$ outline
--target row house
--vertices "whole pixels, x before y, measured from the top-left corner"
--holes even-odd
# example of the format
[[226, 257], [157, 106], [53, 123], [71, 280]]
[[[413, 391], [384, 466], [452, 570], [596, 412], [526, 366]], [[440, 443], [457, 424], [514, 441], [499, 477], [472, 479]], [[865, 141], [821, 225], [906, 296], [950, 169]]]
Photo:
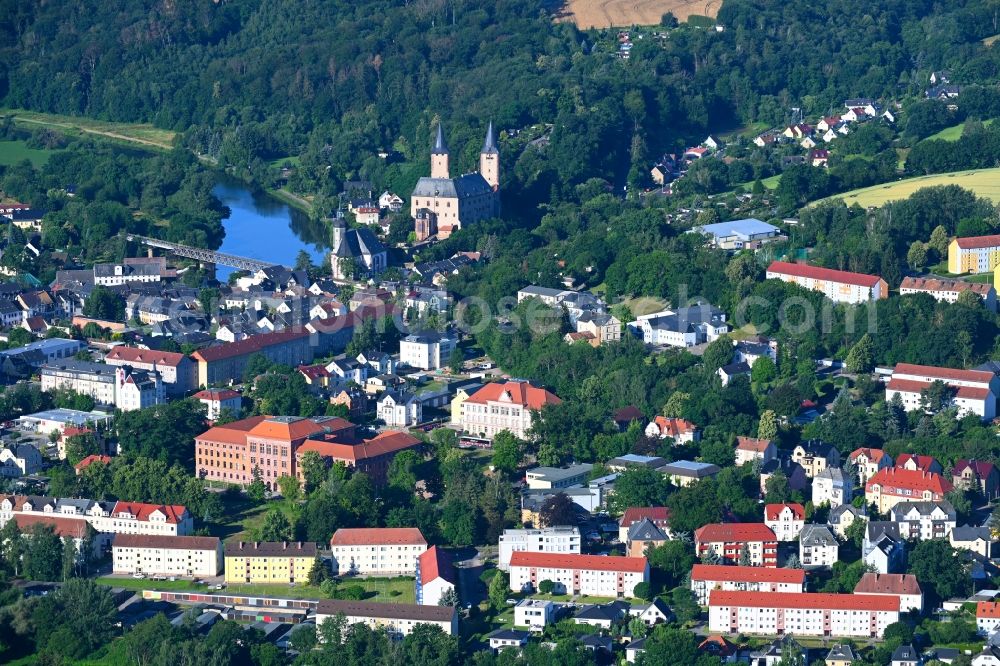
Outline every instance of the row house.
[[899, 525], [900, 534], [904, 539], [912, 540], [946, 539], [957, 525], [957, 516], [956, 511], [952, 504], [946, 500], [926, 502], [899, 502], [892, 507], [890, 512], [891, 520]]
[[223, 569], [224, 560], [222, 544], [219, 537], [116, 534], [112, 543], [113, 574], [137, 574], [166, 576], [209, 577], [218, 575]]
[[305, 583], [317, 557], [317, 548], [315, 543], [292, 542], [283, 541], [273, 542], [254, 542], [234, 541], [226, 544], [224, 549], [225, 565], [225, 582], [239, 584], [282, 584]]
[[991, 284], [970, 282], [962, 280], [954, 280], [932, 277], [908, 277], [904, 277], [900, 285], [900, 295], [926, 293], [939, 302], [955, 303], [961, 293], [968, 291], [980, 298], [987, 309], [993, 312], [997, 312], [997, 305], [996, 290]]
[[831, 509], [851, 502], [853, 495], [853, 484], [850, 476], [844, 473], [840, 468], [828, 467], [820, 472], [814, 477], [812, 489], [812, 503], [816, 506], [827, 504]]
[[316, 609], [316, 625], [321, 626], [327, 619], [334, 620], [343, 617], [347, 625], [362, 624], [373, 630], [385, 630], [392, 639], [400, 639], [412, 633], [418, 626], [429, 625], [438, 627], [445, 635], [452, 636], [458, 635], [458, 620], [456, 608], [452, 606], [388, 603], [323, 599], [318, 602]]
[[774, 532], [763, 523], [716, 523], [703, 526], [694, 532], [697, 557], [703, 559], [711, 554], [718, 558], [719, 562], [726, 564], [738, 564], [745, 558], [751, 566], [777, 567], [777, 552], [778, 542]]
[[498, 433], [506, 429], [520, 439], [527, 439], [534, 415], [548, 405], [560, 404], [561, 400], [551, 392], [523, 381], [510, 381], [487, 384], [464, 400], [461, 404], [460, 424], [464, 432], [476, 437], [491, 440]]
[[806, 572], [802, 569], [773, 568], [696, 564], [692, 568], [690, 578], [691, 589], [700, 605], [708, 605], [709, 594], [714, 590], [800, 593], [804, 591]]
[[511, 590], [517, 592], [538, 588], [539, 583], [548, 579], [555, 584], [555, 594], [587, 595], [607, 597], [635, 597], [635, 585], [649, 582], [650, 570], [646, 557], [633, 557], [516, 552], [511, 555], [509, 573]]
[[856, 304], [888, 298], [888, 287], [885, 281], [878, 276], [831, 269], [801, 264], [773, 261], [766, 270], [766, 279], [776, 279], [786, 282], [796, 284], [804, 288], [820, 292], [834, 302]]
[[952, 390], [951, 404], [957, 409], [959, 416], [974, 414], [985, 420], [992, 420], [996, 415], [996, 399], [1000, 385], [1000, 381], [992, 372], [977, 370], [964, 370], [902, 363], [895, 366], [886, 388], [886, 402], [891, 401], [898, 395], [906, 412], [925, 409], [922, 394], [930, 388], [933, 383], [940, 382]]
[[360, 575], [383, 576], [412, 575], [416, 572], [418, 557], [428, 549], [428, 543], [418, 528], [341, 528], [334, 533], [330, 541], [332, 554], [331, 561], [335, 575]]
[[721, 633], [782, 636], [790, 634], [799, 636], [881, 638], [886, 628], [900, 619], [899, 600], [887, 596], [875, 595], [809, 593], [752, 592], [715, 590], [709, 594], [709, 631]]
[[764, 462], [777, 458], [777, 447], [770, 439], [764, 439], [738, 436], [735, 454], [735, 464], [739, 466], [750, 463], [756, 460]]
[[892, 507], [901, 502], [939, 502], [945, 499], [945, 495], [954, 488], [951, 482], [940, 474], [900, 468], [887, 468], [881, 470], [868, 481], [865, 488], [865, 499], [870, 504], [874, 504], [880, 513], [888, 513]]
[[880, 470], [884, 468], [893, 466], [893, 458], [880, 449], [862, 447], [856, 449], [849, 454], [849, 460], [856, 470], [859, 484], [862, 488], [868, 480]]
[[904, 613], [914, 610], [921, 613], [923, 606], [923, 598], [922, 591], [915, 575], [908, 574], [865, 572], [853, 590], [854, 594], [880, 595], [899, 600], [899, 612]]
[[766, 504], [764, 510], [764, 524], [773, 531], [778, 541], [784, 542], [793, 541], [798, 537], [804, 526], [805, 516], [805, 508], [799, 503], [782, 503], [780, 504]]
[[505, 529], [499, 539], [498, 548], [498, 569], [505, 571], [509, 568], [511, 556], [516, 552], [538, 552], [567, 554], [580, 554], [582, 542], [579, 528], [575, 526], [554, 526], [538, 529]]

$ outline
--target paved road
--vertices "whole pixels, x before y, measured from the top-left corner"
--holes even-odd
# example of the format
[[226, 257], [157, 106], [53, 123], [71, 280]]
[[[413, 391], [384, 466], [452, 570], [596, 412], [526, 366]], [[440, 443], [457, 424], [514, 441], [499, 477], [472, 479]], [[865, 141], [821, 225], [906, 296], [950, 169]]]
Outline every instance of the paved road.
[[[486, 587], [479, 578], [485, 568], [479, 550], [470, 548], [457, 555], [454, 563], [456, 568], [459, 581], [460, 601], [463, 607], [467, 604], [477, 605], [486, 598]], [[463, 555], [465, 559], [457, 559]]]

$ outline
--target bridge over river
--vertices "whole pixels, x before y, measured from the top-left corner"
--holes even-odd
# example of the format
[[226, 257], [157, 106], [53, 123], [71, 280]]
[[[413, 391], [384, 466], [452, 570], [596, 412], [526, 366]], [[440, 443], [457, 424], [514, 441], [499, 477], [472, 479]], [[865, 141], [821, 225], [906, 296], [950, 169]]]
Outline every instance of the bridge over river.
[[151, 248], [161, 249], [175, 255], [196, 260], [201, 262], [227, 266], [241, 270], [253, 272], [276, 265], [272, 262], [268, 262], [219, 252], [170, 242], [143, 236], [130, 234], [125, 237], [130, 241], [134, 241]]

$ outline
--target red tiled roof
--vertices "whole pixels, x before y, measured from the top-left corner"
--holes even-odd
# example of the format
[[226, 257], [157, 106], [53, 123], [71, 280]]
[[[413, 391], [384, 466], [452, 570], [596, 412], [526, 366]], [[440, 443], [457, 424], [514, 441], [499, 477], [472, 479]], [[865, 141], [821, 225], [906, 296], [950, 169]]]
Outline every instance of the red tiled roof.
[[[326, 424], [321, 425], [312, 420], [306, 418], [291, 421], [279, 420], [268, 417], [257, 424], [248, 432], [249, 436], [280, 440], [290, 442], [295, 440], [302, 439], [323, 431], [325, 426], [334, 424]], [[338, 419], [347, 423], [344, 419]]]
[[620, 520], [620, 526], [627, 527], [644, 519], [648, 519], [655, 524], [660, 523], [664, 523], [669, 520], [670, 513], [667, 507], [628, 507]]
[[98, 462], [106, 465], [111, 463], [111, 456], [91, 454], [79, 461], [74, 467], [77, 472], [81, 472], [93, 463]]
[[330, 373], [323, 364], [316, 365], [301, 365], [297, 368], [300, 373], [309, 379], [316, 379], [324, 377], [329, 377]]
[[229, 389], [207, 389], [197, 392], [193, 397], [200, 400], [220, 401], [234, 398], [241, 397], [241, 393], [237, 391]]
[[977, 603], [976, 614], [976, 618], [1000, 618], [1000, 602], [990, 602], [982, 601]]
[[956, 238], [957, 246], [961, 249], [980, 249], [1000, 246], [1000, 235], [988, 235], [982, 236]]
[[180, 523], [184, 518], [187, 511], [185, 506], [181, 505], [163, 505], [147, 503], [129, 502], [117, 501], [111, 513], [112, 518], [124, 513], [133, 515], [137, 520], [144, 521], [148, 521], [151, 514], [157, 511], [165, 514], [165, 522], [172, 524]]
[[893, 371], [893, 378], [897, 375], [915, 375], [921, 377], [927, 377], [944, 381], [951, 380], [973, 382], [989, 383], [993, 380], [994, 374], [987, 371], [967, 370], [903, 363], [897, 363]]
[[384, 431], [374, 438], [356, 444], [333, 441], [308, 439], [296, 451], [296, 457], [310, 451], [316, 451], [320, 456], [340, 460], [356, 462], [360, 460], [376, 458], [385, 455], [418, 446], [422, 445], [422, 441], [405, 432], [399, 431]]
[[985, 478], [995, 471], [995, 466], [990, 462], [985, 461], [960, 459], [955, 463], [953, 472], [954, 476], [960, 474], [969, 467], [978, 478]]
[[449, 555], [435, 545], [430, 547], [418, 557], [418, 563], [420, 574], [421, 584], [425, 585], [440, 577], [450, 583], [455, 584], [456, 580], [454, 568]]
[[806, 573], [804, 569], [771, 568], [747, 566], [735, 566], [696, 564], [692, 567], [691, 580], [721, 581], [753, 583], [779, 583], [804, 584]]
[[986, 295], [993, 287], [988, 283], [973, 283], [961, 280], [953, 280], [937, 278], [913, 277], [907, 276], [901, 281], [900, 290], [909, 289], [932, 292], [959, 292], [970, 290], [977, 294]]
[[488, 383], [466, 399], [466, 403], [484, 404], [491, 402], [499, 401], [502, 395], [509, 394], [511, 402], [533, 410], [540, 410], [547, 404], [561, 404], [561, 399], [545, 389], [536, 387], [526, 382], [509, 381], [504, 383]]
[[803, 264], [773, 261], [767, 269], [768, 272], [840, 283], [852, 284], [857, 286], [874, 287], [882, 279], [878, 276], [824, 268]]
[[396, 545], [427, 545], [427, 542], [418, 528], [340, 528], [333, 535], [330, 542], [331, 546]]
[[203, 441], [245, 445], [247, 438], [247, 433], [267, 417], [265, 416], [255, 416], [229, 423], [224, 425], [212, 427], [207, 431], [196, 437], [196, 441]]
[[24, 532], [28, 531], [37, 524], [52, 526], [58, 536], [63, 537], [82, 538], [86, 533], [87, 522], [83, 517], [75, 518], [55, 516], [44, 516], [15, 513], [13, 517], [19, 528]]
[[821, 610], [899, 611], [899, 601], [891, 596], [850, 594], [729, 591], [716, 589], [709, 593], [709, 606], [729, 606], [761, 608], [791, 608]]
[[159, 351], [135, 348], [121, 345], [116, 347], [105, 356], [106, 360], [111, 361], [121, 361], [127, 363], [146, 363], [172, 367], [176, 367], [185, 359], [185, 354], [171, 352]]
[[[908, 380], [892, 378], [887, 385], [887, 390], [918, 394], [931, 387], [931, 382]], [[977, 400], [986, 400], [990, 394], [990, 389], [964, 386], [954, 387], [955, 391], [955, 397], [962, 399]]]
[[921, 491], [930, 491], [939, 495], [944, 495], [953, 489], [953, 484], [939, 474], [918, 470], [911, 470], [895, 467], [897, 468], [883, 468], [870, 478], [866, 484], [866, 492], [876, 485], [881, 486], [883, 493], [892, 495], [891, 489], [902, 488]]
[[518, 551], [511, 554], [510, 567], [552, 568], [628, 572], [643, 573], [648, 565], [645, 557], [602, 556], [596, 555], [565, 554]]
[[703, 526], [695, 531], [695, 539], [697, 543], [738, 542], [759, 542], [777, 541], [774, 532], [763, 523], [716, 523]]
[[642, 412], [636, 407], [631, 405], [617, 410], [613, 413], [613, 420], [616, 422], [630, 422], [636, 420], [642, 420], [645, 418]]
[[738, 436], [736, 449], [740, 450], [758, 452], [763, 453], [771, 443], [771, 439], [762, 439], [742, 436]]
[[116, 534], [113, 539], [112, 547], [121, 548], [156, 548], [178, 550], [216, 550], [220, 543], [219, 537], [196, 536], [151, 535], [131, 534]]
[[861, 447], [856, 449], [849, 454], [849, 459], [853, 461], [863, 455], [868, 458], [868, 460], [876, 463], [882, 460], [886, 455], [884, 450], [866, 447]]
[[854, 588], [854, 594], [884, 594], [907, 595], [918, 595], [922, 593], [919, 583], [915, 575], [909, 574], [899, 574], [866, 572]]
[[765, 505], [765, 520], [776, 520], [780, 517], [780, 513], [786, 508], [791, 509], [794, 519], [800, 520], [804, 520], [805, 514], [804, 508], [801, 504], [795, 503], [774, 503]]
[[308, 337], [309, 332], [301, 330], [288, 330], [251, 336], [247, 339], [205, 348], [197, 351], [190, 356], [198, 362], [212, 362], [234, 357], [252, 354], [274, 345], [283, 344]]
[[736, 646], [721, 635], [709, 635], [698, 646], [698, 651], [706, 651], [721, 657], [726, 657], [735, 653], [737, 649]]
[[908, 453], [901, 453], [898, 457], [895, 466], [902, 469], [907, 462], [912, 462], [918, 470], [931, 472], [933, 467], [937, 467], [940, 465], [933, 456], [912, 454]]
[[93, 429], [86, 427], [68, 426], [63, 430], [62, 437], [63, 439], [67, 439], [71, 437], [76, 436], [93, 433]]
[[673, 417], [655, 416], [653, 422], [658, 428], [661, 435], [665, 437], [677, 438], [680, 435], [694, 432], [697, 428], [694, 424], [683, 419]]

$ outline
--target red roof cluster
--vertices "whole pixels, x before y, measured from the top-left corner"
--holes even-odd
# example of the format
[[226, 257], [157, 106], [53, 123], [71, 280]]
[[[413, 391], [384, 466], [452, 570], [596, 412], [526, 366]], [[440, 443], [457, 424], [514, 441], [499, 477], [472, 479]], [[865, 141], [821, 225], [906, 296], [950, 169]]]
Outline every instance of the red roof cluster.
[[901, 281], [900, 290], [909, 289], [920, 291], [937, 292], [959, 292], [970, 290], [977, 294], [986, 295], [992, 288], [991, 284], [969, 282], [961, 280], [952, 280], [939, 278], [913, 277], [907, 276]]
[[988, 235], [981, 236], [958, 238], [955, 239], [958, 247], [961, 249], [980, 249], [1000, 246], [1000, 235]]
[[927, 472], [932, 472], [936, 469], [941, 469], [940, 465], [933, 456], [907, 453], [900, 453], [897, 459], [895, 467], [904, 468], [910, 462], [914, 468]]
[[777, 583], [804, 584], [806, 573], [804, 569], [771, 568], [763, 567], [696, 564], [692, 566], [691, 579], [696, 580], [756, 583]]
[[110, 464], [111, 460], [111, 456], [105, 455], [99, 455], [93, 454], [87, 456], [78, 462], [74, 467], [78, 474], [95, 462], [99, 462], [106, 465]]
[[143, 349], [121, 345], [116, 347], [106, 355], [105, 359], [109, 361], [119, 361], [132, 364], [140, 363], [176, 367], [183, 361], [185, 355], [180, 353]]
[[915, 575], [909, 574], [901, 574], [866, 572], [854, 588], [854, 594], [883, 594], [906, 595], [918, 595], [922, 593], [919, 583]]
[[935, 494], [942, 496], [954, 489], [952, 483], [939, 474], [920, 470], [911, 470], [898, 468], [883, 468], [870, 478], [866, 484], [866, 491], [870, 490], [877, 485], [881, 487], [884, 494], [894, 495], [896, 489], [906, 489], [912, 491], [930, 491]]
[[602, 556], [597, 555], [564, 554], [518, 551], [511, 554], [510, 567], [550, 568], [644, 573], [648, 563], [645, 557]]
[[825, 268], [803, 264], [773, 261], [767, 269], [767, 273], [773, 273], [794, 276], [867, 287], [874, 287], [881, 278], [877, 276]]
[[332, 546], [357, 546], [380, 545], [427, 545], [427, 541], [418, 528], [340, 528], [333, 535], [330, 542]]
[[186, 507], [182, 505], [167, 505], [144, 503], [118, 501], [111, 513], [111, 517], [122, 517], [122, 514], [129, 514], [141, 521], [148, 521], [151, 515], [158, 511], [165, 515], [165, 522], [172, 524], [176, 524], [184, 520], [187, 513]]
[[489, 402], [501, 401], [502, 396], [508, 396], [510, 402], [532, 410], [541, 410], [544, 405], [561, 403], [561, 399], [554, 394], [542, 388], [536, 387], [527, 382], [513, 381], [502, 383], [488, 383], [466, 399], [466, 403], [485, 404]]
[[772, 542], [777, 540], [774, 532], [763, 523], [716, 523], [703, 526], [695, 531], [695, 539], [697, 543], [740, 542]]
[[781, 512], [788, 508], [792, 513], [794, 520], [804, 520], [805, 516], [805, 511], [803, 505], [796, 503], [774, 503], [765, 505], [765, 520], [779, 520]]
[[731, 591], [715, 589], [709, 593], [709, 606], [728, 606], [762, 608], [790, 608], [816, 610], [899, 611], [899, 600], [891, 596], [850, 594]]
[[863, 455], [870, 461], [878, 463], [886, 456], [884, 450], [866, 447], [861, 447], [856, 449], [849, 454], [849, 458], [851, 461], [855, 461]]

